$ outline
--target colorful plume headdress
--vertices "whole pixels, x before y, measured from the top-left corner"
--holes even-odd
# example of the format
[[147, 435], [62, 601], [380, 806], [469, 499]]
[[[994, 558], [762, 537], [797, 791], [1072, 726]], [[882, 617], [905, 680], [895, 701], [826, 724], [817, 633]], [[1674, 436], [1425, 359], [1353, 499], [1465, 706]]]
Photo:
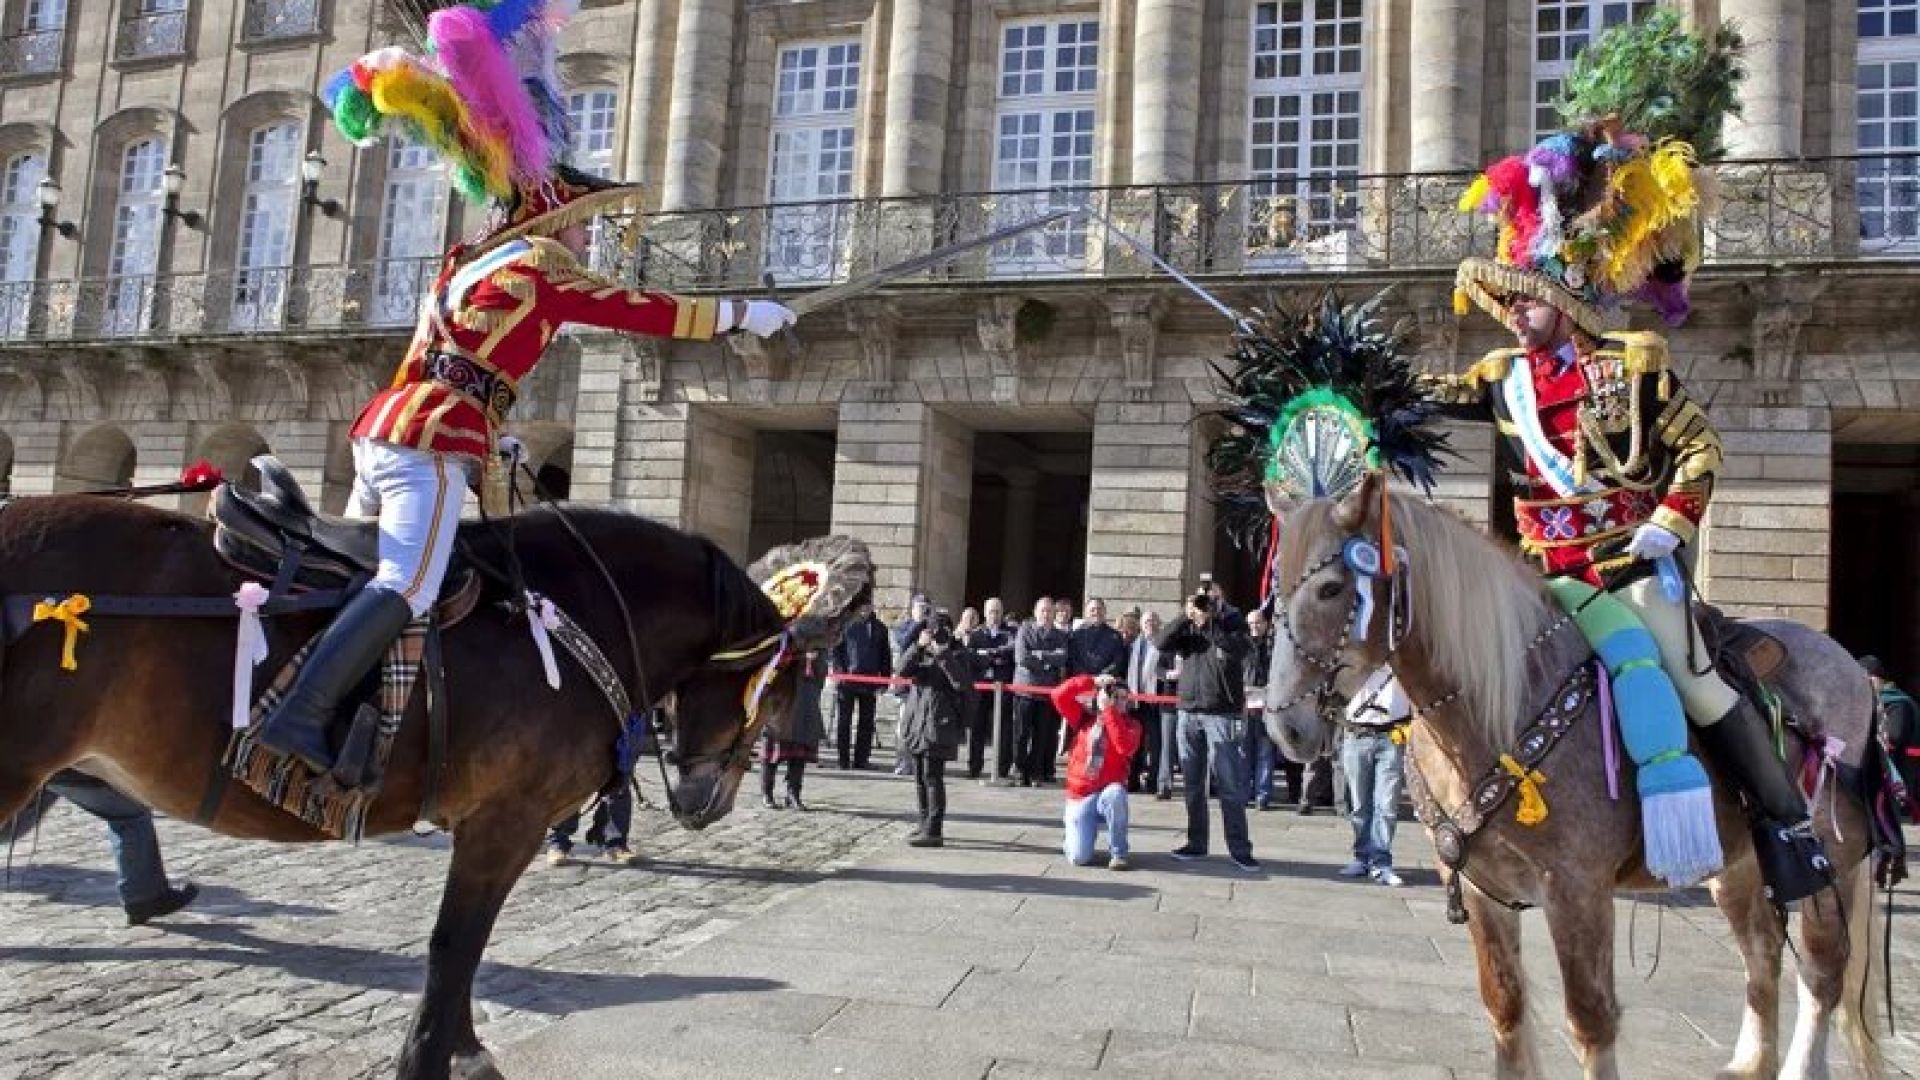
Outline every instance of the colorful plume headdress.
[[1721, 132], [1725, 116], [1739, 114], [1740, 34], [1724, 23], [1710, 39], [1685, 30], [1678, 13], [1663, 9], [1632, 25], [1610, 29], [1575, 60], [1558, 107], [1568, 128], [1486, 168], [1460, 200], [1460, 210], [1494, 215], [1500, 224], [1495, 257], [1465, 259], [1457, 273], [1455, 310], [1464, 315], [1468, 299], [1499, 319], [1509, 298], [1521, 294], [1550, 303], [1592, 335], [1618, 327], [1628, 301], [1646, 302], [1673, 326], [1690, 313], [1686, 281], [1702, 260], [1700, 213], [1711, 184], [1700, 166], [1722, 156]]
[[328, 82], [322, 96], [340, 131], [357, 145], [368, 146], [395, 127], [436, 151], [449, 164], [455, 188], [472, 201], [497, 203], [508, 214], [490, 239], [496, 242], [532, 232], [549, 232], [636, 199], [639, 189], [612, 185], [564, 168], [569, 142], [565, 101], [557, 72], [557, 35], [579, 0], [470, 0], [438, 9], [426, 18], [424, 55], [395, 46], [368, 53]]
[[1450, 454], [1445, 435], [1428, 424], [1440, 406], [1421, 385], [1407, 348], [1408, 325], [1384, 326], [1378, 315], [1384, 292], [1358, 305], [1345, 305], [1329, 290], [1308, 311], [1256, 310], [1243, 325], [1226, 364], [1214, 364], [1224, 407], [1217, 413], [1229, 426], [1206, 452], [1211, 484], [1231, 536], [1244, 547], [1268, 541], [1272, 516], [1313, 498], [1337, 498], [1353, 491], [1367, 471], [1389, 467], [1409, 482], [1431, 491], [1442, 454]]

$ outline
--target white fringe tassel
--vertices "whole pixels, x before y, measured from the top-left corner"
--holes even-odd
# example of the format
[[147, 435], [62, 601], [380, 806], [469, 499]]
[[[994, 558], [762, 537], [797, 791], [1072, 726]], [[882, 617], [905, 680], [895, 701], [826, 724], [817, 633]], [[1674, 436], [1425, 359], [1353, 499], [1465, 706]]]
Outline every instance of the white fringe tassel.
[[1722, 870], [1724, 859], [1718, 836], [1711, 789], [1704, 787], [1699, 789], [1653, 795], [1642, 799], [1645, 860], [1649, 871], [1672, 887], [1689, 887]]

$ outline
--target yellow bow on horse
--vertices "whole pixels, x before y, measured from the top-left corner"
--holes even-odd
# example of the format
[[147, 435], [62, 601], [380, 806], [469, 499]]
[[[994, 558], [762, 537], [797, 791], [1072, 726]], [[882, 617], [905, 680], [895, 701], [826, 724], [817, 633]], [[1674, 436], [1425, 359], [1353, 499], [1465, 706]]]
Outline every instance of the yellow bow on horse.
[[91, 601], [86, 595], [76, 593], [57, 603], [43, 600], [36, 603], [32, 615], [32, 622], [37, 623], [50, 620], [60, 622], [65, 627], [61, 661], [61, 669], [68, 671], [78, 670], [75, 652], [78, 635], [89, 630], [89, 626], [81, 617], [91, 609]]
[[1548, 806], [1539, 787], [1548, 779], [1542, 772], [1525, 768], [1509, 754], [1501, 754], [1500, 764], [1517, 782], [1519, 801], [1515, 816], [1517, 822], [1524, 826], [1532, 826], [1544, 821], [1548, 815]]

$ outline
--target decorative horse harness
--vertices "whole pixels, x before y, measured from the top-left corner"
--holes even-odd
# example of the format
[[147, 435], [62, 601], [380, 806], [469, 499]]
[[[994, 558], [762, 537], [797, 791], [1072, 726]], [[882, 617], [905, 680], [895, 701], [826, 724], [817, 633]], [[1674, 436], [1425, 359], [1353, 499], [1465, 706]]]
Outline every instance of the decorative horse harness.
[[[1529, 824], [1545, 818], [1545, 806], [1537, 787], [1546, 778], [1537, 770], [1593, 701], [1598, 688], [1597, 659], [1581, 663], [1568, 674], [1534, 720], [1469, 789], [1468, 800], [1450, 812], [1440, 805], [1416, 760], [1409, 756], [1408, 778], [1416, 816], [1430, 832], [1446, 873], [1447, 919], [1457, 925], [1468, 921], [1461, 891], [1472, 840], [1519, 791], [1522, 797], [1520, 819]], [[1411, 590], [1406, 584], [1408, 559], [1404, 550], [1395, 549], [1396, 560], [1383, 559], [1380, 547], [1364, 536], [1351, 536], [1337, 549], [1303, 571], [1286, 595], [1290, 597], [1322, 570], [1342, 561], [1355, 576], [1354, 599], [1340, 636], [1331, 652], [1319, 655], [1303, 646], [1292, 629], [1286, 603], [1275, 604], [1275, 619], [1296, 657], [1325, 673], [1321, 680], [1288, 700], [1267, 707], [1280, 712], [1313, 698], [1319, 706], [1332, 696], [1337, 675], [1348, 666], [1340, 657], [1354, 639], [1366, 640], [1374, 611], [1373, 578], [1385, 575], [1389, 580], [1386, 663], [1390, 666], [1412, 621]], [[1567, 612], [1536, 634], [1525, 651], [1529, 656], [1575, 619]], [[1414, 711], [1416, 716], [1428, 714], [1456, 701], [1463, 692], [1458, 688]], [[1475, 883], [1480, 892], [1510, 910], [1521, 910], [1529, 905], [1501, 900]]]

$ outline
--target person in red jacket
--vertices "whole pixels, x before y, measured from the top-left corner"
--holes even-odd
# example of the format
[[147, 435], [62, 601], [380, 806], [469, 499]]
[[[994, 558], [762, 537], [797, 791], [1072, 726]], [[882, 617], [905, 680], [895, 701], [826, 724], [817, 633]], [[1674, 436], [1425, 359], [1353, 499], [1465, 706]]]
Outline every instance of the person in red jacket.
[[[1063, 853], [1073, 865], [1091, 865], [1098, 829], [1103, 821], [1108, 830], [1109, 870], [1129, 870], [1127, 833], [1128, 811], [1127, 783], [1132, 757], [1141, 745], [1141, 725], [1130, 714], [1127, 684], [1111, 675], [1086, 675], [1074, 677], [1054, 688], [1050, 698], [1072, 735], [1067, 771]], [[1093, 697], [1096, 710], [1090, 711], [1082, 702], [1083, 697]]]

